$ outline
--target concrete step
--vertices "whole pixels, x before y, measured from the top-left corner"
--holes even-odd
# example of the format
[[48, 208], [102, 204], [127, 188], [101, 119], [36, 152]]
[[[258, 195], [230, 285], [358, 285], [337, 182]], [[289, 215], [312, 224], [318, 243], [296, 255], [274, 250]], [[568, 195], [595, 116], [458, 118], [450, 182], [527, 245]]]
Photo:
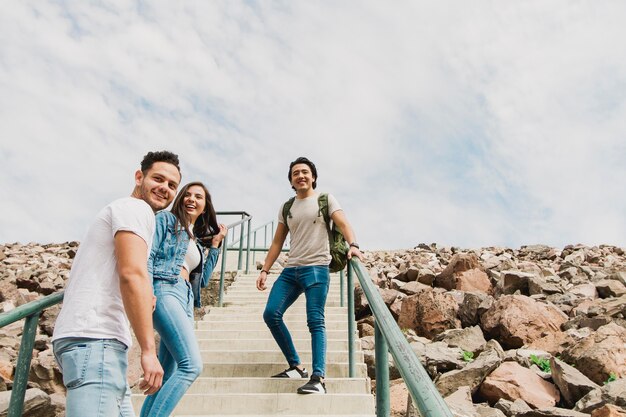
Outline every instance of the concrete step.
[[[232, 314], [259, 314], [261, 317], [266, 305], [256, 305], [242, 305], [223, 307], [212, 307], [207, 315]], [[327, 306], [325, 308], [325, 314], [343, 314], [346, 318], [348, 313], [347, 307], [335, 306]], [[306, 309], [305, 305], [292, 305], [287, 311], [285, 315], [293, 314], [294, 315], [302, 315], [306, 316]]]
[[[246, 297], [238, 298], [226, 298], [226, 296], [223, 300], [223, 305], [228, 307], [229, 306], [235, 306], [239, 305], [248, 306], [252, 305], [265, 307], [267, 300], [252, 298], [244, 298]], [[327, 300], [326, 307], [340, 307], [340, 303], [339, 299], [335, 300]], [[293, 305], [298, 307], [305, 308], [306, 304], [304, 299], [296, 301]]]
[[[288, 367], [284, 358], [279, 362], [257, 363], [245, 363], [205, 362], [201, 376], [206, 377], [268, 377], [281, 372]], [[349, 376], [348, 363], [326, 363], [326, 375], [330, 378], [346, 378]], [[361, 378], [367, 378], [367, 371], [365, 363], [357, 363], [355, 376]], [[303, 360], [303, 365], [307, 370], [311, 370], [311, 363]]]
[[[297, 388], [305, 383], [307, 379], [277, 378], [260, 377], [254, 378], [205, 378], [198, 378], [190, 388], [188, 392], [192, 394], [205, 393], [295, 393]], [[369, 380], [361, 378], [327, 378], [324, 382], [329, 393], [367, 393], [371, 391]]]
[[[216, 350], [203, 350], [200, 352], [204, 362], [219, 362], [221, 361], [229, 363], [244, 363], [253, 364], [257, 363], [280, 362], [285, 360], [281, 350], [234, 351]], [[335, 363], [348, 362], [348, 351], [337, 351], [327, 350], [326, 355], [326, 363]], [[298, 351], [301, 361], [310, 363], [312, 360], [312, 353], [310, 349]], [[355, 361], [364, 361], [364, 357], [362, 352], [355, 352]]]
[[[235, 345], [237, 339], [252, 339], [256, 338], [263, 339], [273, 339], [269, 329], [261, 329], [255, 330], [196, 330], [195, 332], [197, 340], [208, 339], [231, 339]], [[327, 339], [344, 340], [348, 340], [348, 335], [347, 331], [341, 330], [327, 330]], [[301, 331], [299, 327], [298, 330], [290, 329], [291, 336], [295, 339], [310, 339], [310, 333], [306, 328]]]
[[[226, 343], [229, 349], [233, 351], [268, 350], [279, 349], [274, 339], [270, 338], [266, 339], [237, 339], [235, 343], [230, 339], [208, 339], [198, 340], [199, 345], [201, 350], [217, 350], [224, 347]], [[348, 350], [348, 340], [339, 340], [327, 339], [327, 350]], [[293, 341], [295, 346], [298, 351], [303, 351], [311, 348], [311, 340], [310, 339], [294, 339]], [[360, 343], [357, 338], [355, 341], [356, 352], [361, 350]]]
[[[257, 330], [260, 328], [267, 327], [263, 319], [255, 321], [241, 321], [233, 320], [211, 321], [201, 321], [197, 322], [197, 330]], [[348, 323], [345, 320], [341, 321], [325, 320], [325, 326], [327, 330], [342, 330], [347, 331], [348, 327]], [[307, 328], [306, 318], [301, 318], [299, 319], [290, 319], [284, 321], [288, 328]]]
[[[246, 312], [224, 311], [221, 308], [219, 312], [212, 310], [211, 313], [205, 315], [201, 320], [205, 322], [230, 320], [253, 321], [258, 321], [263, 322], [263, 311], [261, 310], [254, 312]], [[325, 312], [325, 317], [326, 321], [347, 321], [347, 313], [343, 311], [338, 312], [334, 312]], [[306, 313], [303, 309], [301, 314], [294, 310], [290, 309], [284, 314], [284, 320], [300, 320], [298, 319], [306, 320]]]
[[[174, 411], [174, 415], [203, 415], [222, 414], [226, 412], [231, 415], [249, 414], [286, 415], [314, 415], [339, 414], [343, 415], [366, 414], [371, 413], [374, 405], [373, 394], [337, 394], [329, 393], [325, 395], [310, 395], [263, 393], [244, 394], [240, 393], [220, 393], [218, 394], [186, 394], [179, 403]], [[143, 402], [144, 396], [133, 396], [132, 400], [135, 411], [139, 411]]]

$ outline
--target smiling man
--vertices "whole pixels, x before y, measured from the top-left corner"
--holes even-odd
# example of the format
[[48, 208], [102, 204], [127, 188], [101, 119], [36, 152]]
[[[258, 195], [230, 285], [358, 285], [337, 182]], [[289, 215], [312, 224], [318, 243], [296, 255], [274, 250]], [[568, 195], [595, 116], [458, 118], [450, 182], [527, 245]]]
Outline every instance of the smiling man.
[[131, 196], [115, 200], [100, 211], [82, 241], [72, 266], [61, 311], [56, 322], [53, 337], [53, 351], [63, 373], [63, 382], [67, 389], [66, 417], [134, 416], [130, 401], [130, 393], [126, 378], [128, 348], [131, 344], [130, 322], [141, 349], [141, 364], [144, 374], [140, 388], [148, 394], [156, 392], [162, 384], [163, 370], [157, 358], [152, 321], [153, 292], [147, 269], [147, 260], [152, 244], [155, 227], [154, 213], [167, 207], [173, 199], [181, 179], [178, 156], [170, 152], [148, 152], [141, 163], [141, 169], [135, 173], [135, 186]]
[[[289, 368], [273, 377], [280, 378], [308, 378], [308, 373], [302, 366], [290, 334], [283, 320], [284, 313], [303, 292], [306, 298], [307, 325], [311, 334], [312, 358], [312, 374], [310, 380], [296, 391], [300, 394], [326, 394], [325, 379], [326, 334], [324, 312], [329, 285], [329, 264], [331, 260], [328, 233], [318, 200], [320, 195], [314, 191], [317, 185], [317, 170], [313, 162], [301, 156], [290, 164], [288, 178], [296, 194], [295, 198], [285, 217], [284, 212], [286, 203], [281, 206], [276, 232], [256, 284], [258, 289], [262, 291], [266, 289], [266, 281], [270, 268], [277, 259], [287, 235], [290, 234], [290, 247], [288, 263], [272, 287], [263, 317], [273, 336], [288, 362]], [[354, 233], [337, 201], [332, 195], [328, 194], [328, 214], [343, 234], [350, 246], [347, 257], [356, 256], [362, 260], [362, 255], [356, 242]]]

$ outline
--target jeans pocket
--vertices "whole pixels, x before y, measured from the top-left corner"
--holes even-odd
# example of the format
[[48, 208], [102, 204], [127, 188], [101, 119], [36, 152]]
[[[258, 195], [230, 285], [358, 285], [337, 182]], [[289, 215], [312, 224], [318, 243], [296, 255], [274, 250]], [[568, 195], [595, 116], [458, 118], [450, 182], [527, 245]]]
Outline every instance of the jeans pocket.
[[63, 382], [67, 389], [75, 388], [81, 385], [85, 380], [87, 369], [92, 348], [91, 344], [79, 344], [59, 354], [62, 363], [63, 373]]
[[126, 353], [128, 349], [126, 345], [116, 340], [109, 340], [104, 343], [104, 349], [111, 349], [117, 351], [117, 352]]

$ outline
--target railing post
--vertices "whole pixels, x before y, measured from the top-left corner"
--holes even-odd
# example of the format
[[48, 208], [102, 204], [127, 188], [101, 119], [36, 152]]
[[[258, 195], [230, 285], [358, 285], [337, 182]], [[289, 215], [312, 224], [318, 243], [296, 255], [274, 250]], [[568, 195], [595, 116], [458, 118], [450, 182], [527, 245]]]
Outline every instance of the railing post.
[[218, 306], [221, 307], [223, 306], [223, 301], [224, 281], [226, 265], [227, 252], [228, 252], [227, 248], [228, 240], [228, 232], [223, 240], [222, 245], [222, 258], [220, 276], [219, 291], [218, 302]]
[[[238, 252], [238, 271], [242, 271], [242, 261], [243, 245], [244, 229], [244, 225], [242, 222], [240, 225], [239, 251]], [[242, 215], [242, 220], [244, 217], [244, 215]]]
[[248, 224], [247, 233], [247, 240], [246, 261], [246, 266], [245, 273], [248, 274], [249, 272], [249, 260], [250, 250], [251, 230], [251, 219], [250, 217], [247, 223]]
[[388, 347], [387, 342], [381, 332], [376, 320], [374, 324], [375, 336], [375, 352], [376, 386], [376, 413], [377, 417], [390, 417], [390, 399], [389, 378], [388, 355]]
[[[256, 245], [257, 239], [256, 240], [257, 234], [256, 230], [253, 235], [253, 244], [255, 249], [256, 249]], [[253, 253], [253, 263], [255, 266], [256, 268], [256, 250], [254, 250]]]
[[354, 347], [355, 341], [355, 336], [354, 291], [353, 283], [354, 273], [353, 269], [349, 263], [348, 266], [347, 280], [348, 282], [347, 286], [348, 308], [348, 337], [349, 351], [348, 349], [349, 357], [349, 377], [354, 378], [356, 373], [355, 358], [355, 351]]
[[27, 386], [32, 355], [39, 318], [41, 311], [26, 317], [20, 346], [18, 359], [15, 372], [15, 376], [11, 396], [7, 417], [21, 417], [23, 410], [25, 393]]
[[340, 273], [340, 307], [344, 307], [344, 283], [344, 270], [341, 270]]

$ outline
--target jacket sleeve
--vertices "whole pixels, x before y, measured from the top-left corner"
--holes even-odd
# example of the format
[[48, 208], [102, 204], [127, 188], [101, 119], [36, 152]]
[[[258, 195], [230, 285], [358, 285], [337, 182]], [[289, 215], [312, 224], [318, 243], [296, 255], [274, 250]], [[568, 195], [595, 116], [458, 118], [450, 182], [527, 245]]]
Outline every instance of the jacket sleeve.
[[213, 271], [217, 263], [219, 256], [219, 249], [215, 248], [209, 248], [209, 252], [206, 258], [205, 264], [203, 268], [202, 279], [202, 287], [207, 287], [208, 283], [211, 278]]
[[155, 232], [151, 249], [148, 260], [148, 269], [149, 275], [151, 279], [153, 278], [154, 264], [156, 253], [160, 248], [165, 237], [167, 232], [167, 226], [168, 220], [166, 212], [160, 212], [156, 214], [155, 221], [156, 224], [155, 228]]

